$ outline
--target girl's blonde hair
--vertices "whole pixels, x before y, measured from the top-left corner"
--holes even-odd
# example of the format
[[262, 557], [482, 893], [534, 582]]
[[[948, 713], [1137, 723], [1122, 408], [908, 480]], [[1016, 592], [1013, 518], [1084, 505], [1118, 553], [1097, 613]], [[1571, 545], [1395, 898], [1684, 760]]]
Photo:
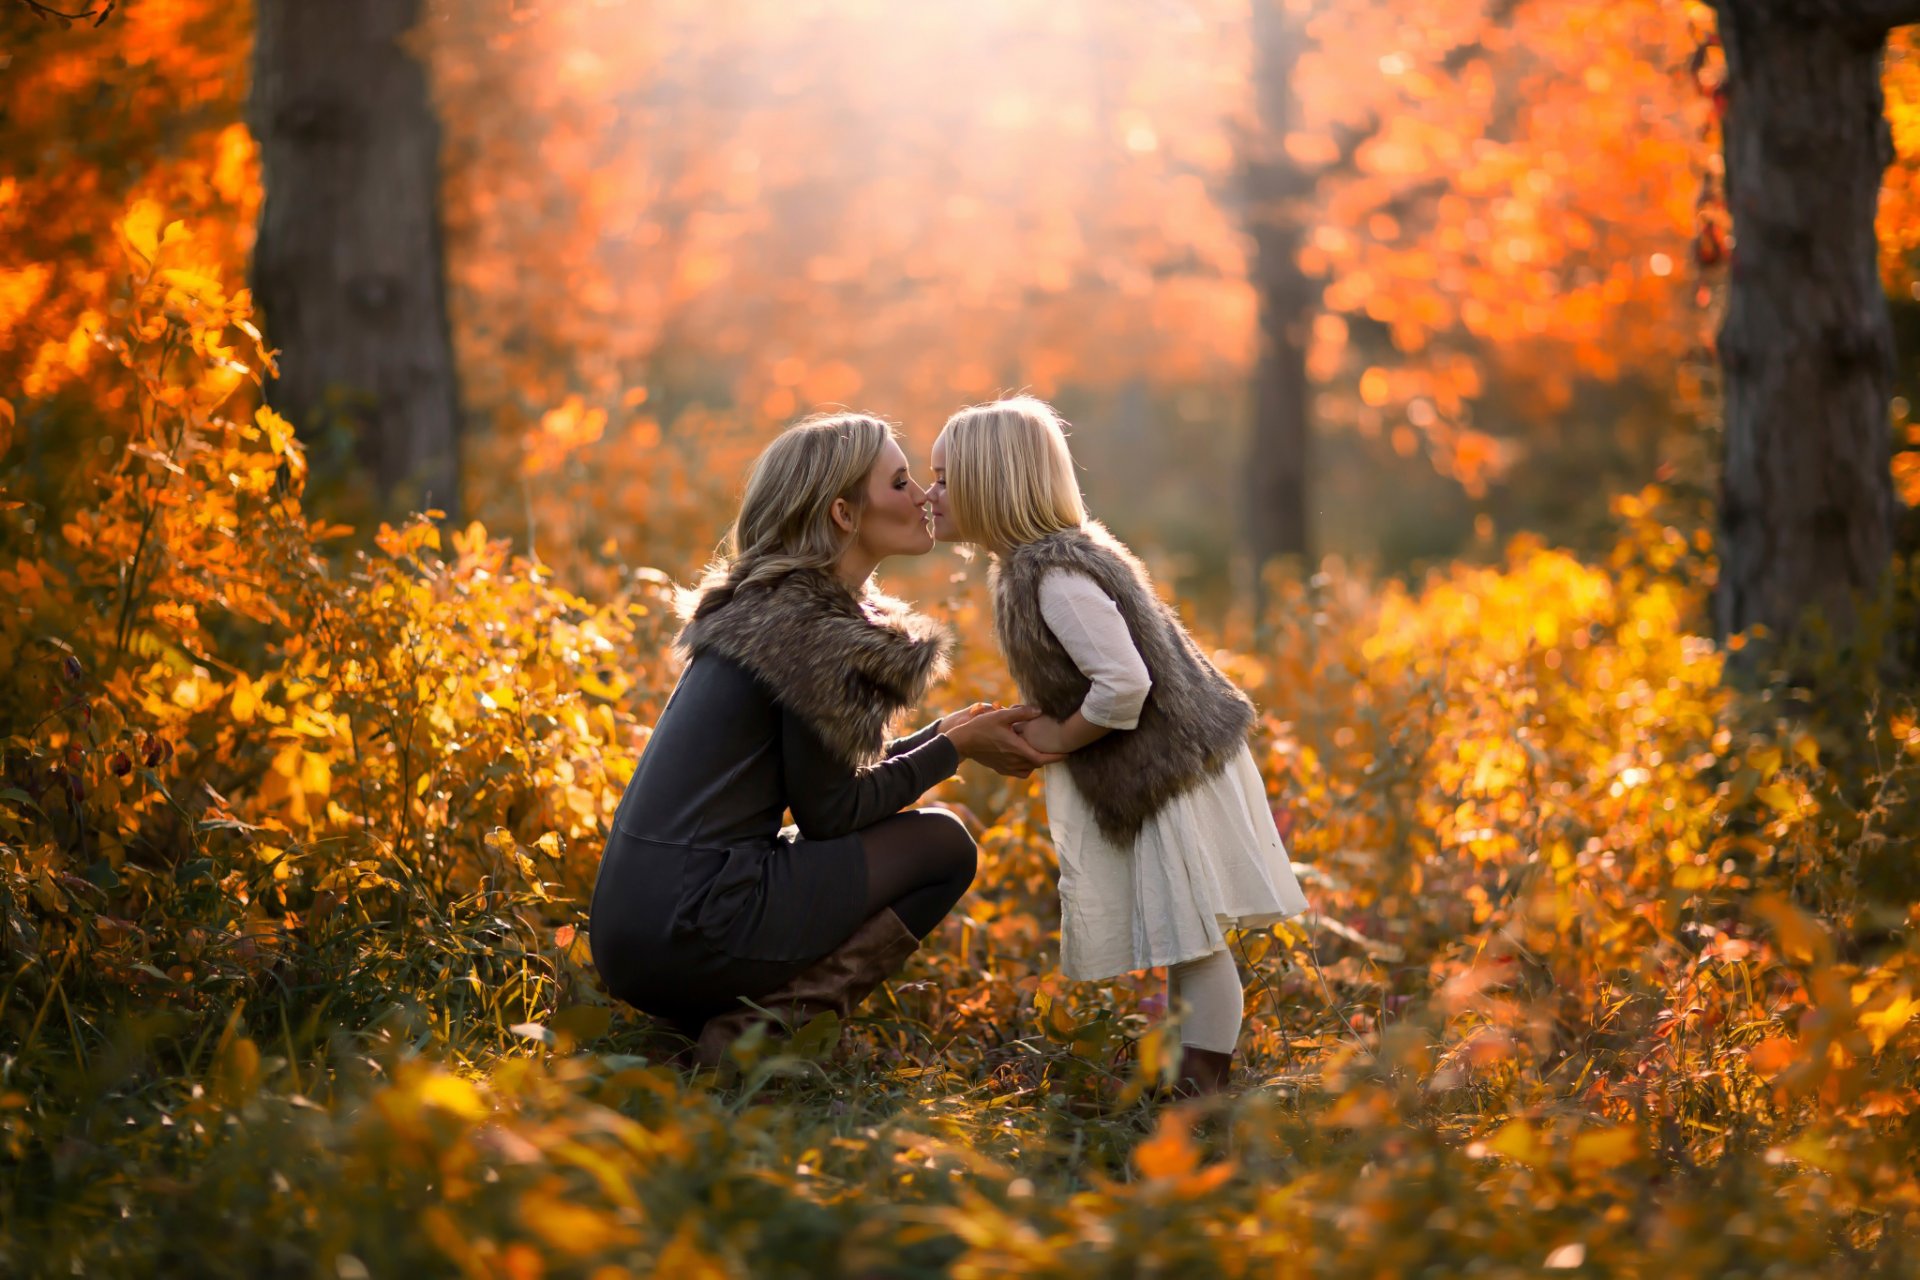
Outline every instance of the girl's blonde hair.
[[814, 415], [786, 429], [763, 450], [751, 468], [739, 513], [704, 575], [693, 601], [682, 601], [683, 611], [705, 611], [725, 603], [742, 587], [770, 583], [798, 569], [830, 570], [844, 551], [850, 536], [835, 525], [830, 514], [835, 500], [846, 499], [857, 516], [867, 504], [867, 480], [886, 442], [896, 437], [892, 425], [875, 416], [853, 413]]
[[966, 541], [993, 548], [1011, 548], [1084, 523], [1086, 515], [1062, 421], [1050, 404], [1031, 396], [1020, 396], [962, 409], [951, 416], [942, 429], [948, 509], [958, 535]]

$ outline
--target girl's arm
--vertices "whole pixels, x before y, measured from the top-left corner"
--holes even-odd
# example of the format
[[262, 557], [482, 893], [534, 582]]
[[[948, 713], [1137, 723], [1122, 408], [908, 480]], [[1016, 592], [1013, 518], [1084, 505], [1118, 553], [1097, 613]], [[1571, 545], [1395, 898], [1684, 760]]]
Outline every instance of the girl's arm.
[[1045, 751], [1072, 752], [1114, 731], [1134, 729], [1153, 681], [1116, 604], [1087, 575], [1058, 569], [1043, 577], [1038, 594], [1044, 621], [1091, 684], [1081, 706], [1063, 720], [1040, 718], [1021, 727], [1029, 742]]
[[1024, 726], [1022, 732], [1032, 744], [1042, 750], [1068, 754], [1095, 741], [1113, 731], [1112, 727], [1098, 724], [1088, 719], [1081, 710], [1077, 710], [1064, 721], [1043, 717]]

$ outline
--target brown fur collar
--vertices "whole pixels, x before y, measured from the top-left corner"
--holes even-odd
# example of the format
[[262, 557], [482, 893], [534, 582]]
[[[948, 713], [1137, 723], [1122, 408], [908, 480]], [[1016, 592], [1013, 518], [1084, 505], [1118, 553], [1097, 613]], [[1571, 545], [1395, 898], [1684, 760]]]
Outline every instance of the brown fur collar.
[[882, 757], [888, 723], [900, 712], [918, 702], [932, 682], [945, 677], [951, 638], [943, 627], [898, 600], [870, 589], [858, 600], [842, 582], [826, 571], [801, 569], [766, 584], [733, 589], [723, 585], [701, 591], [674, 646], [688, 658], [710, 651], [740, 664], [768, 685], [781, 703], [807, 721], [841, 760], [856, 768]]

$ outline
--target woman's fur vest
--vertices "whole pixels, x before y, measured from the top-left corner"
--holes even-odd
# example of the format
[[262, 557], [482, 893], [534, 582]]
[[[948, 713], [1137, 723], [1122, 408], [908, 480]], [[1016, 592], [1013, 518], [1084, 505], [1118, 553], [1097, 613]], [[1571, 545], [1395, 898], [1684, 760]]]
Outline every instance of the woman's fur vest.
[[1199, 650], [1171, 608], [1155, 594], [1143, 564], [1096, 520], [1055, 533], [1015, 548], [993, 567], [995, 630], [1011, 672], [1025, 698], [1048, 715], [1063, 720], [1079, 708], [1091, 685], [1044, 622], [1039, 600], [1040, 581], [1052, 569], [1084, 573], [1115, 601], [1153, 681], [1136, 729], [1112, 732], [1070, 754], [1065, 762], [1104, 836], [1121, 846], [1131, 845], [1149, 818], [1172, 799], [1222, 770], [1242, 748], [1254, 719], [1254, 705]]
[[767, 685], [779, 702], [806, 721], [839, 758], [855, 769], [882, 758], [889, 722], [902, 710], [918, 703], [931, 683], [945, 676], [950, 637], [942, 626], [894, 599], [871, 589], [858, 598], [829, 571], [799, 568], [769, 582], [734, 587], [729, 581], [707, 585], [694, 597], [674, 647], [689, 659], [709, 651], [740, 664]]

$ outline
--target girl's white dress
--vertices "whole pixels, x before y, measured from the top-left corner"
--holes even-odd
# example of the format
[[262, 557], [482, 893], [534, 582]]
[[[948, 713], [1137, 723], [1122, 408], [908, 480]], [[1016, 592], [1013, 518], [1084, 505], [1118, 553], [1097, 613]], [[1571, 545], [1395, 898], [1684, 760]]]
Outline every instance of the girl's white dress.
[[[1174, 799], [1151, 818], [1131, 847], [1116, 846], [1101, 833], [1065, 762], [1044, 766], [1045, 799], [1060, 868], [1062, 968], [1071, 980], [1092, 980], [1198, 958], [1223, 949], [1227, 928], [1259, 927], [1303, 912], [1307, 907], [1269, 808], [1264, 785], [1250, 749], [1243, 746], [1237, 758], [1218, 774]], [[1120, 731], [1134, 729], [1152, 681], [1117, 606], [1092, 579], [1073, 570], [1047, 572], [1038, 590], [1044, 621], [1092, 684], [1079, 711], [1087, 720]]]

